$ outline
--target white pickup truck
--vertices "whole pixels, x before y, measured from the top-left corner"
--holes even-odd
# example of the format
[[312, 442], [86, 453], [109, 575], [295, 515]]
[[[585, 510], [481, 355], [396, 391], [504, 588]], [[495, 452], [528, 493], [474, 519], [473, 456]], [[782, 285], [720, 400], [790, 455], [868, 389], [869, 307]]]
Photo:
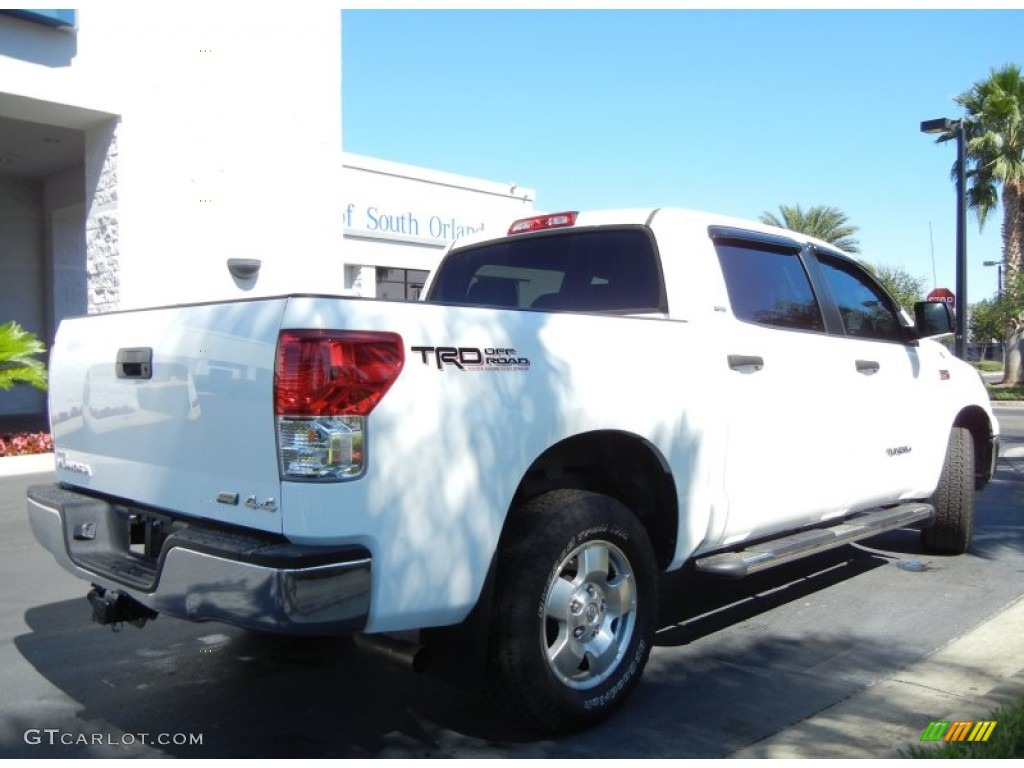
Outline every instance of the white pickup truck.
[[543, 215], [517, 222], [501, 237], [476, 236], [452, 246], [426, 287], [424, 302], [396, 303], [321, 294], [169, 307], [67, 320], [60, 326], [51, 358], [50, 415], [56, 450], [57, 483], [30, 488], [27, 508], [35, 535], [65, 569], [94, 586], [89, 597], [98, 623], [144, 622], [158, 613], [287, 634], [353, 634], [422, 662], [421, 645], [479, 666], [494, 697], [537, 728], [560, 731], [586, 726], [608, 715], [637, 685], [657, 629], [659, 574], [683, 567], [731, 579], [889, 529], [918, 526], [926, 552], [960, 554], [971, 544], [974, 493], [991, 478], [998, 453], [998, 426], [977, 373], [929, 337], [952, 331], [951, 311], [943, 304], [917, 304], [912, 322], [864, 268], [826, 243], [750, 222], [677, 209]]

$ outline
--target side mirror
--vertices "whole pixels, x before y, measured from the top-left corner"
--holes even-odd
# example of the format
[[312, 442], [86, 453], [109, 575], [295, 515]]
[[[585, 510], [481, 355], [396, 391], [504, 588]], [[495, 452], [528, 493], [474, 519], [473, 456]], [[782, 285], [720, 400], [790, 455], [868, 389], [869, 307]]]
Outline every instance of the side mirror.
[[917, 302], [914, 306], [914, 312], [918, 338], [924, 338], [943, 335], [955, 332], [955, 314], [950, 304], [943, 302]]

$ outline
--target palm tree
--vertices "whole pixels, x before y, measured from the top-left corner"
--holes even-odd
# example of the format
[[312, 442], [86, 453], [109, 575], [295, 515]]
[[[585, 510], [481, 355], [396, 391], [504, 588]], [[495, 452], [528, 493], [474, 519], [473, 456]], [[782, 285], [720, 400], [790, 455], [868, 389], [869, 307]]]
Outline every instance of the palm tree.
[[[968, 205], [975, 210], [981, 227], [998, 201], [1002, 188], [1003, 224], [1002, 228], [1004, 271], [1007, 286], [1019, 284], [1015, 277], [1021, 272], [1024, 249], [1024, 79], [1019, 66], [1011, 63], [999, 69], [992, 69], [988, 78], [979, 81], [954, 99], [966, 112], [964, 120], [967, 162], [966, 172]], [[1024, 297], [1017, 296], [1018, 304], [1007, 329], [1005, 369], [1007, 383], [1024, 384], [1024, 366], [1021, 361], [1024, 342]], [[939, 136], [939, 141], [947, 141], [956, 137], [955, 131]]]
[[781, 220], [772, 213], [766, 211], [759, 217], [762, 223], [787, 229], [826, 241], [840, 249], [850, 253], [859, 253], [859, 242], [852, 236], [859, 228], [848, 223], [847, 216], [837, 208], [830, 206], [813, 206], [805, 212], [798, 203], [796, 206], [779, 205]]
[[34, 335], [25, 330], [14, 321], [0, 325], [0, 390], [9, 390], [16, 384], [28, 384], [39, 389], [45, 389], [47, 379], [45, 365], [32, 356], [45, 352], [45, 347]]

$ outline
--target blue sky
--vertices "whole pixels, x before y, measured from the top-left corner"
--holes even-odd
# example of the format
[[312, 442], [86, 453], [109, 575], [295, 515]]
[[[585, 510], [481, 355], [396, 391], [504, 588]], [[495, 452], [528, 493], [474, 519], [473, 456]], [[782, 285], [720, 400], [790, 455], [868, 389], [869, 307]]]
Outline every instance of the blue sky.
[[[343, 148], [347, 151], [537, 189], [536, 208], [547, 211], [642, 206], [682, 206], [753, 218], [782, 204], [834, 205], [856, 225], [865, 261], [903, 267], [933, 287], [931, 228], [938, 285], [954, 289], [955, 189], [949, 175], [955, 156], [954, 143], [939, 145], [918, 130], [921, 120], [960, 116], [952, 98], [1008, 61], [1024, 65], [1024, 10], [834, 11], [830, 10], [508, 11], [343, 11]], [[1000, 258], [1001, 210], [993, 213], [981, 233], [973, 213], [968, 220], [969, 298], [972, 303], [996, 292], [996, 270], [980, 263]]]

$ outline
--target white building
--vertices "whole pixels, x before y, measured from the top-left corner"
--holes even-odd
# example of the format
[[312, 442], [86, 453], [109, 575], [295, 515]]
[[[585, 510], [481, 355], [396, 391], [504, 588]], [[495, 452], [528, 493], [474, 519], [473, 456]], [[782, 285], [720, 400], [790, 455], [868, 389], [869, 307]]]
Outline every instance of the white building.
[[[50, 343], [61, 317], [89, 312], [297, 291], [412, 298], [444, 246], [460, 231], [497, 227], [532, 211], [534, 191], [341, 153], [341, 11], [310, 3], [297, 12], [266, 5], [149, 6], [145, 4], [93, 3], [83, 10], [0, 12], [0, 322], [15, 320]], [[42, 413], [46, 397], [30, 389], [0, 393], [0, 415]]]
[[478, 231], [501, 231], [514, 219], [532, 214], [535, 192], [509, 183], [491, 182], [345, 153], [342, 175], [345, 201], [341, 211], [344, 225], [345, 288], [355, 295], [396, 299], [416, 299], [428, 272], [436, 263], [443, 249], [456, 237]]

